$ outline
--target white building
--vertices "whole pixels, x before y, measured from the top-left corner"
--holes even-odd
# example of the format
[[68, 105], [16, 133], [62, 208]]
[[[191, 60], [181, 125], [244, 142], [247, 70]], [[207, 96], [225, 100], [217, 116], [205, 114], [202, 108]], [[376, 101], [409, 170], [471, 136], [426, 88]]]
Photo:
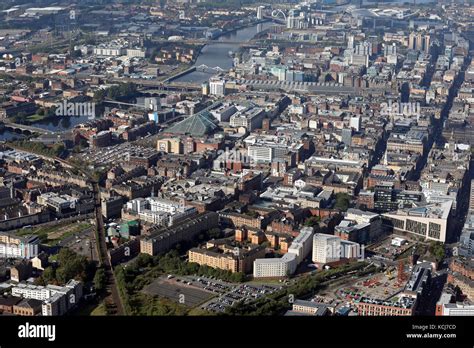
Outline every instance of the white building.
[[352, 128], [356, 131], [360, 131], [361, 127], [361, 117], [359, 116], [351, 116], [350, 121], [350, 127]]
[[30, 16], [38, 16], [56, 14], [57, 14], [65, 9], [64, 8], [55, 6], [50, 6], [52, 7], [33, 8], [29, 8], [25, 9], [25, 15]]
[[217, 78], [211, 78], [209, 81], [210, 90], [210, 94], [212, 95], [221, 96], [225, 96], [225, 80], [224, 80]]
[[262, 6], [258, 6], [257, 9], [257, 19], [259, 20], [263, 19], [263, 13], [264, 7]]
[[313, 241], [312, 239], [314, 231], [312, 227], [303, 227], [300, 232], [300, 233], [293, 241], [288, 249], [288, 253], [292, 253], [296, 255], [298, 264], [302, 262], [306, 256], [310, 253], [312, 246]]
[[300, 232], [300, 234], [295, 238], [287, 252], [282, 258], [274, 258], [256, 259], [254, 262], [254, 267], [253, 272], [254, 278], [279, 278], [294, 274], [299, 263], [310, 253], [312, 244], [313, 228], [309, 227], [304, 227]]
[[441, 307], [441, 315], [444, 316], [474, 316], [474, 305], [472, 304], [454, 303], [446, 303], [448, 304], [443, 304], [439, 307]]
[[318, 233], [313, 236], [313, 254], [312, 261], [319, 264], [326, 264], [339, 261], [342, 259], [352, 259], [364, 257], [360, 244], [344, 240], [336, 236], [332, 235]]
[[140, 58], [145, 58], [146, 52], [145, 50], [141, 49], [128, 49], [126, 50], [126, 54], [128, 57], [135, 58], [133, 57]]
[[274, 155], [274, 148], [255, 145], [256, 146], [249, 146], [248, 149], [248, 157], [252, 159], [253, 161], [258, 162], [264, 162], [268, 163], [273, 161]]
[[93, 50], [93, 54], [99, 56], [122, 56], [124, 52], [123, 48], [121, 47], [115, 47], [109, 46], [111, 47], [95, 47]]
[[137, 214], [141, 220], [162, 226], [166, 225], [171, 226], [180, 221], [197, 214], [196, 208], [192, 207], [187, 207], [174, 201], [153, 197], [149, 197], [147, 198], [140, 198], [134, 199], [126, 203], [126, 210]]
[[318, 233], [313, 236], [313, 248], [312, 261], [316, 263], [326, 264], [332, 262], [339, 261], [339, 255], [334, 251], [340, 250], [340, 244], [341, 240], [339, 237], [332, 235]]
[[254, 278], [268, 278], [272, 277], [277, 278], [284, 277], [294, 273], [296, 269], [297, 265], [297, 256], [292, 253], [287, 253], [281, 258], [273, 258], [257, 259], [254, 261], [254, 265], [253, 274]]
[[72, 210], [76, 209], [76, 206], [79, 201], [79, 199], [66, 194], [59, 194], [55, 192], [48, 192], [41, 195], [37, 197], [37, 203], [48, 207], [52, 209], [58, 213], [61, 213], [66, 210]]
[[347, 48], [351, 50], [355, 49], [354, 48], [354, 35], [349, 35], [348, 38]]
[[42, 308], [42, 315], [46, 316], [59, 315], [63, 315], [69, 310], [75, 307], [82, 297], [83, 293], [82, 283], [71, 278], [66, 285], [62, 286], [51, 285], [43, 286], [21, 283], [12, 288], [12, 296], [20, 297], [28, 299], [34, 299], [43, 301]]
[[290, 141], [284, 138], [272, 135], [262, 135], [250, 134], [244, 141], [247, 148], [249, 158], [256, 162], [271, 162], [275, 159], [280, 158], [284, 158], [290, 152], [298, 152], [303, 145], [302, 142], [296, 141]]
[[349, 58], [350, 58], [350, 64], [353, 65], [360, 66], [364, 66], [368, 67], [369, 63], [369, 55], [365, 54], [353, 54], [352, 52]]
[[28, 284], [21, 283], [11, 289], [12, 296], [20, 297], [29, 299], [44, 300], [48, 299], [52, 296], [52, 292], [54, 290], [46, 287]]

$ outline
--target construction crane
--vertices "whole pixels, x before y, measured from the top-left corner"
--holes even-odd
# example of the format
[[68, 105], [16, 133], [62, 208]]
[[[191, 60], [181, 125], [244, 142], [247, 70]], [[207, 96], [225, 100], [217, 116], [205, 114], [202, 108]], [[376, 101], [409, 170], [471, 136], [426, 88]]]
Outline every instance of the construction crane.
[[398, 264], [398, 283], [399, 285], [403, 285], [407, 280], [407, 277], [404, 269], [405, 267], [404, 263], [401, 259]]

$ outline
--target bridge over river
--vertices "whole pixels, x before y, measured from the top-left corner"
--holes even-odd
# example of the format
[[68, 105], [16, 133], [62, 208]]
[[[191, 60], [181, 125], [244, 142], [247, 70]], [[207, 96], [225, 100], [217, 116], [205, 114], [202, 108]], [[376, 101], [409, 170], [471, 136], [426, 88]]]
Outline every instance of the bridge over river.
[[41, 134], [52, 134], [59, 133], [45, 129], [29, 125], [18, 124], [7, 118], [2, 120], [2, 124], [3, 124], [5, 129], [9, 129], [9, 130], [25, 132]]
[[163, 80], [164, 83], [168, 83], [183, 76], [193, 72], [196, 71], [203, 72], [209, 74], [217, 74], [225, 71], [225, 70], [217, 66], [218, 67], [210, 67], [204, 64], [200, 64], [202, 65], [196, 66], [197, 65], [190, 67], [190, 68], [173, 75], [168, 77], [167, 79]]

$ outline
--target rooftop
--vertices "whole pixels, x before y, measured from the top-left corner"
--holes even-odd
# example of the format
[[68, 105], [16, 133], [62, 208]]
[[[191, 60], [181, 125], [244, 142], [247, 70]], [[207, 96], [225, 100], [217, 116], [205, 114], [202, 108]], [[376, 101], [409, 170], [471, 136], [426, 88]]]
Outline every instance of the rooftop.
[[209, 112], [205, 111], [192, 116], [191, 116], [167, 129], [165, 132], [167, 133], [180, 134], [184, 135], [186, 134], [196, 136], [203, 136], [212, 132], [218, 128], [217, 123]]

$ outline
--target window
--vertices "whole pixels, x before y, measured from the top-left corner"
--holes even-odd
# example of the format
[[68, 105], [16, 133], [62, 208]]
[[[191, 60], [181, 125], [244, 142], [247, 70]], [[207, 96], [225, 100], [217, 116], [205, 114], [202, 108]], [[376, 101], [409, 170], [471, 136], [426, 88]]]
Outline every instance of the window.
[[406, 221], [406, 230], [420, 235], [426, 235], [426, 232], [427, 228], [426, 224], [421, 222], [408, 219]]
[[384, 225], [393, 226], [393, 228], [402, 229], [402, 231], [405, 227], [405, 222], [402, 220], [391, 217], [384, 217], [383, 219], [383, 223]]
[[429, 225], [429, 234], [428, 232], [429, 237], [439, 239], [440, 237], [441, 225], [439, 224], [430, 222]]

